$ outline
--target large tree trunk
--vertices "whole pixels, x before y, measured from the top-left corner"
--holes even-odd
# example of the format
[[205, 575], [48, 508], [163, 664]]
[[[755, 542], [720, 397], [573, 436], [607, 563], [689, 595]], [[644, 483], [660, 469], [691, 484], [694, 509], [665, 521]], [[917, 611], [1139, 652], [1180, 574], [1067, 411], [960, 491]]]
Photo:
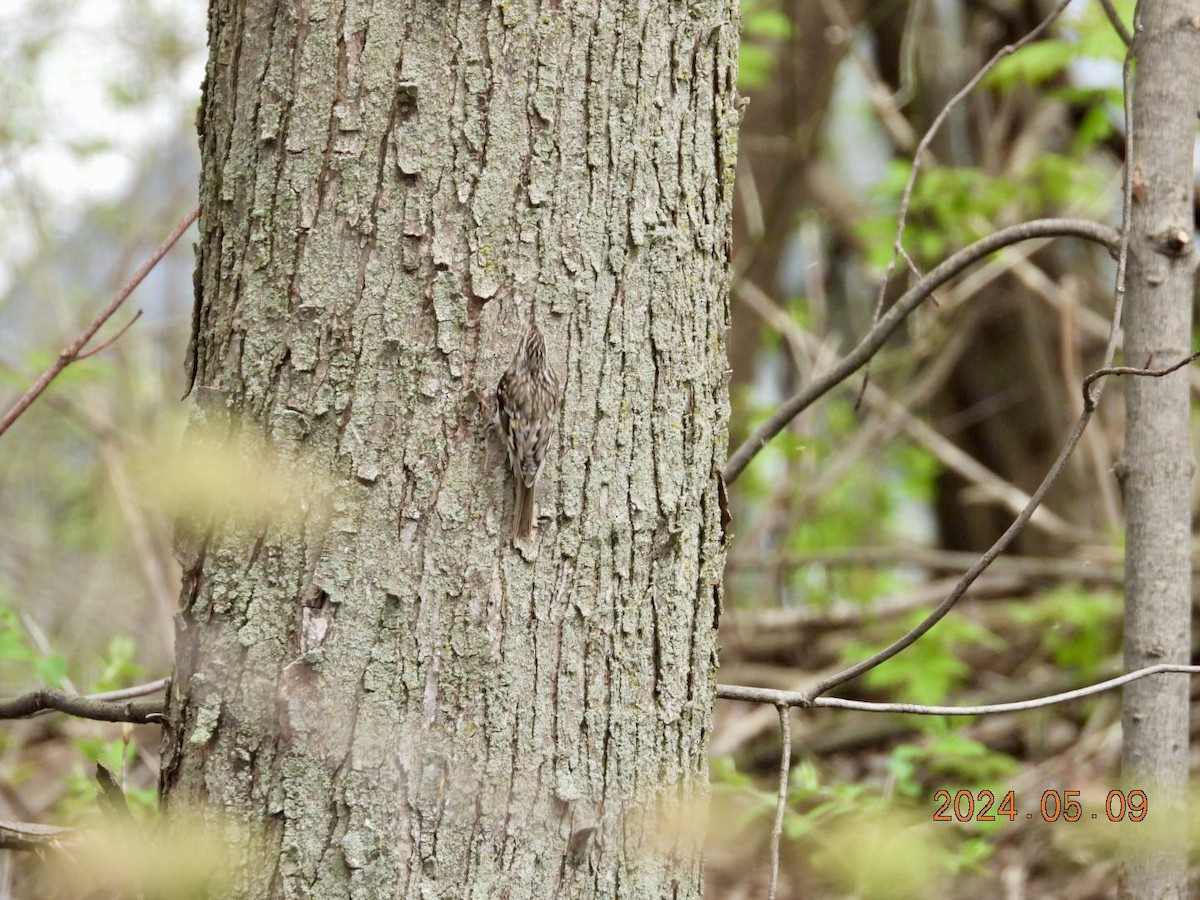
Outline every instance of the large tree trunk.
[[[738, 33], [733, 0], [639, 6], [622, 3], [275, 3], [264, 0], [214, 0], [210, 6], [210, 54], [201, 123], [203, 170], [192, 442], [229, 443], [252, 434], [298, 490], [285, 514], [268, 523], [220, 517], [179, 540], [186, 574], [160, 789], [169, 812], [198, 803], [236, 835], [248, 828], [257, 837], [228, 893], [246, 897], [700, 897], [699, 829], [685, 827], [704, 798], [723, 550], [718, 478], [726, 447], [727, 262], [738, 109], [733, 81]], [[512, 489], [500, 443], [484, 430], [491, 394], [529, 320], [541, 325], [565, 395], [538, 496], [539, 526], [528, 545], [511, 546]]]
[[[1125, 364], [1163, 369], [1190, 351], [1195, 262], [1192, 208], [1196, 102], [1200, 92], [1200, 4], [1192, 0], [1157, 0], [1137, 4], [1136, 64], [1133, 97], [1133, 156], [1127, 162], [1133, 183], [1125, 318]], [[1128, 670], [1161, 663], [1188, 664], [1191, 653], [1191, 543], [1193, 459], [1187, 370], [1159, 378], [1128, 378], [1126, 385], [1126, 440], [1120, 467], [1127, 511], [1125, 661]], [[1187, 893], [1188, 820], [1189, 680], [1181, 675], [1160, 675], [1125, 686], [1123, 711], [1125, 786], [1147, 793], [1151, 828], [1131, 827], [1126, 837], [1120, 896], [1128, 898], [1184, 898]]]

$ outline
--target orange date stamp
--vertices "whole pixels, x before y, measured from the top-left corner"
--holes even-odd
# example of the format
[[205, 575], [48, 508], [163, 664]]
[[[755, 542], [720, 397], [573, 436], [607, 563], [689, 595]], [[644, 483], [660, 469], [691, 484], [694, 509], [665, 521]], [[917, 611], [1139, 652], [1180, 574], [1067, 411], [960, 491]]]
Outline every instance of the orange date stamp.
[[1010, 822], [1039, 819], [1044, 822], [1078, 822], [1082, 820], [1102, 820], [1106, 818], [1111, 822], [1142, 822], [1148, 813], [1148, 798], [1143, 790], [1109, 790], [1101, 810], [1086, 811], [1079, 798], [1081, 791], [1049, 789], [1043, 792], [1036, 810], [1019, 810], [1014, 790], [1007, 791], [997, 802], [996, 794], [987, 789], [950, 791], [941, 788], [933, 794], [933, 801], [939, 804], [933, 814], [933, 821], [946, 822], [991, 822], [1006, 819]]

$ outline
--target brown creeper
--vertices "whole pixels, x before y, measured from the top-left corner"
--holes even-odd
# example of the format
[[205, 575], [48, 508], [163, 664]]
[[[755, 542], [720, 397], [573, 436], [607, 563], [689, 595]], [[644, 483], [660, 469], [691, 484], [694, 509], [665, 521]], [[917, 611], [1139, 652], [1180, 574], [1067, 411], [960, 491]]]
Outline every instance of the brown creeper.
[[535, 488], [544, 463], [548, 446], [556, 428], [560, 400], [558, 380], [547, 359], [544, 339], [537, 326], [532, 323], [523, 338], [509, 367], [502, 377], [496, 390], [495, 423], [505, 441], [509, 463], [514, 475], [514, 537], [529, 537], [532, 526]]

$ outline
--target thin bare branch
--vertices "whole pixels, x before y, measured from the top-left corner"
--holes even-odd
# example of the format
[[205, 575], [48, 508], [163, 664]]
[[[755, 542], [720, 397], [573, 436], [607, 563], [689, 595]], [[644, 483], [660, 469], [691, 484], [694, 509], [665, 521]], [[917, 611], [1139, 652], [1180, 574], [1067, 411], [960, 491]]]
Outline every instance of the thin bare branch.
[[[1129, 235], [1131, 230], [1133, 198], [1133, 174], [1130, 167], [1134, 151], [1132, 122], [1133, 118], [1131, 81], [1133, 54], [1128, 53], [1123, 64], [1123, 80], [1125, 131], [1125, 165], [1123, 169], [1123, 207], [1120, 237], [1117, 249], [1117, 268], [1114, 293], [1114, 308], [1103, 362], [1104, 368], [1112, 365], [1120, 333], [1126, 289], [1126, 276], [1128, 264]], [[1097, 402], [1103, 389], [1103, 381], [1097, 387], [1095, 398], [1085, 398], [1084, 410]]]
[[126, 325], [122, 327], [119, 331], [96, 346], [92, 348], [80, 353], [75, 357], [75, 361], [83, 360], [91, 357], [101, 352], [106, 349], [122, 337], [136, 322], [143, 315], [143, 310], [139, 309]]
[[[878, 624], [927, 609], [942, 599], [957, 583], [957, 578], [938, 580], [882, 597], [865, 604], [850, 600], [841, 600], [817, 607], [808, 604], [751, 611], [731, 611], [722, 616], [722, 629], [728, 631], [728, 637], [722, 644], [731, 647], [743, 647], [750, 643], [780, 648], [793, 647], [804, 636], [811, 637], [822, 631], [859, 627], [865, 623]], [[1020, 575], [987, 572], [973, 583], [968, 594], [971, 599], [979, 601], [1006, 600], [1028, 594], [1031, 588], [1028, 580]]]
[[844, 32], [844, 40], [851, 56], [867, 85], [867, 100], [874, 112], [878, 121], [894, 147], [905, 153], [909, 152], [916, 142], [915, 130], [900, 110], [897, 97], [879, 72], [871, 56], [862, 50], [859, 43], [854, 37], [856, 27], [841, 0], [821, 0], [821, 5], [827, 19]]
[[[892, 644], [868, 658], [835, 675], [818, 682], [806, 693], [814, 698], [861, 675], [907, 648], [927, 632], [949, 612], [974, 582], [1011, 543], [1030, 520], [1076, 448], [1095, 410], [1095, 405], [1105, 385], [1101, 382], [1097, 385], [1091, 407], [1082, 411], [1061, 450], [1023, 510], [991, 547], [964, 574], [950, 594], [918, 625]], [[1104, 358], [1106, 366], [1111, 363], [1115, 351], [1119, 330], [1118, 325], [1123, 299], [1124, 270], [1123, 263], [1126, 255], [1123, 247], [1118, 266], [1118, 286], [1114, 308], [1114, 320]]]
[[759, 241], [766, 231], [763, 209], [753, 170], [747, 155], [742, 154], [737, 161], [738, 173], [735, 183], [735, 189], [741, 202], [747, 224], [747, 229], [751, 240]]
[[[1037, 39], [1061, 14], [1069, 4], [1070, 0], [1060, 0], [1056, 7], [1036, 26], [1020, 39], [999, 49], [943, 107], [928, 128], [913, 154], [913, 162], [898, 206], [896, 235], [892, 254], [878, 288], [872, 321], [879, 322], [887, 290], [896, 266], [897, 259], [902, 258], [914, 276], [920, 277], [920, 270], [903, 244], [908, 212], [919, 169], [932, 141], [951, 112], [1001, 60]], [[856, 410], [863, 398], [870, 375], [868, 371], [864, 375], [855, 406]]]
[[1057, 236], [1072, 236], [1096, 242], [1116, 253], [1122, 238], [1114, 229], [1101, 223], [1077, 219], [1042, 219], [1004, 228], [954, 253], [915, 284], [889, 309], [853, 350], [841, 359], [835, 366], [791, 397], [732, 454], [723, 474], [726, 484], [732, 484], [758, 452], [798, 414], [865, 364], [880, 348], [905, 319], [934, 291], [975, 262], [1004, 247], [1027, 240]]
[[198, 205], [184, 216], [150, 258], [128, 281], [74, 341], [61, 351], [54, 361], [30, 388], [12, 406], [0, 419], [0, 436], [4, 433], [47, 388], [50, 384], [66, 367], [80, 358], [87, 344], [125, 301], [195, 220], [200, 212]]
[[1101, 368], [1089, 374], [1083, 381], [1082, 389], [1085, 405], [1095, 404], [1090, 392], [1091, 385], [1100, 378], [1111, 375], [1123, 375], [1153, 377], [1162, 377], [1172, 373], [1190, 364], [1200, 358], [1200, 351], [1196, 351], [1173, 364], [1165, 368], [1157, 369], [1122, 366]]
[[716, 696], [721, 699], [737, 700], [782, 706], [808, 708], [812, 707], [845, 709], [869, 712], [949, 716], [972, 716], [1001, 714], [1026, 711], [1063, 703], [1105, 692], [1145, 677], [1166, 673], [1200, 674], [1200, 666], [1160, 664], [1148, 667], [1079, 689], [1023, 701], [977, 706], [930, 706], [900, 703], [879, 703], [827, 697], [813, 697], [811, 690], [799, 692], [740, 686], [718, 685]]
[[779, 856], [790, 774], [791, 743], [790, 708], [786, 703], [777, 705], [782, 735], [782, 744], [779, 771], [779, 781], [775, 817], [772, 829], [770, 849], [771, 855], [771, 875], [768, 900], [775, 900], [777, 895], [779, 864]]
[[129, 722], [137, 724], [157, 723], [163, 720], [163, 702], [159, 700], [130, 700], [118, 701], [102, 700], [49, 688], [36, 690], [7, 700], [0, 700], [0, 720], [26, 718], [47, 711], [58, 711], [81, 718], [112, 722]]
[[[864, 378], [859, 399], [895, 418], [910, 438], [930, 452], [946, 471], [957, 474], [972, 486], [971, 490], [981, 498], [999, 505], [1015, 515], [1020, 513], [1028, 503], [1029, 495], [985, 466], [908, 410], [904, 405], [893, 400]], [[1044, 506], [1037, 508], [1030, 520], [1031, 524], [1054, 537], [1079, 542], [1095, 538]]]
[[1107, 17], [1114, 30], [1128, 48], [1132, 43], [1132, 35], [1120, 17], [1111, 0], [1098, 0], [1099, 4]]
[[[894, 400], [877, 387], [864, 380], [858, 400], [866, 399], [869, 405], [881, 413], [876, 426], [862, 428], [839, 457], [839, 462], [832, 465], [815, 480], [805, 484], [805, 496], [821, 496], [850, 463], [862, 453], [870, 452], [900, 428], [932, 452], [945, 468], [956, 473], [977, 487], [984, 498], [1007, 507], [1016, 516], [1028, 500], [1027, 494], [985, 467], [910, 412], [909, 403], [922, 393], [921, 389], [910, 390], [905, 402]], [[782, 333], [791, 351], [799, 378], [805, 377], [815, 366], [808, 364], [811, 358], [831, 355], [831, 345], [802, 328], [761, 289], [751, 282], [743, 280], [736, 289], [739, 296], [757, 314]], [[1058, 537], [1090, 537], [1043, 506], [1034, 515], [1030, 523]]]

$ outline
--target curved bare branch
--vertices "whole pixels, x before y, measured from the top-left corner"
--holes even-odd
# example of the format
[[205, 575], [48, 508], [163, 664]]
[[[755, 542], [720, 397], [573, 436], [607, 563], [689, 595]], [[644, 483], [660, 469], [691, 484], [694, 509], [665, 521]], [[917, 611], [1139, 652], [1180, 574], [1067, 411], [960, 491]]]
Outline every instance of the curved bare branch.
[[893, 305], [850, 353], [845, 356], [831, 369], [792, 396], [731, 455], [723, 473], [726, 484], [734, 482], [757, 453], [798, 414], [865, 364], [909, 315], [938, 288], [977, 261], [1001, 248], [1027, 240], [1050, 237], [1077, 237], [1099, 243], [1115, 254], [1120, 244], [1120, 234], [1109, 226], [1088, 220], [1074, 219], [1040, 219], [1001, 229], [956, 252], [922, 278]]

